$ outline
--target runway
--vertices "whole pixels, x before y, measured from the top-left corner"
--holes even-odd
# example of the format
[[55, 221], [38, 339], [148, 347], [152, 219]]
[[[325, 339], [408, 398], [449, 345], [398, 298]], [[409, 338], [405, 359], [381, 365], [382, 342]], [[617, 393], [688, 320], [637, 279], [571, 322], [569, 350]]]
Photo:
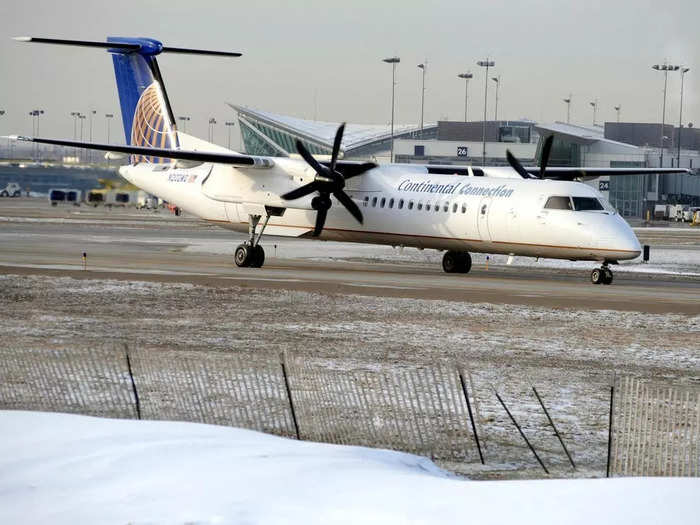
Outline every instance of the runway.
[[[615, 271], [615, 281], [611, 286], [591, 285], [588, 272], [595, 266], [592, 262], [586, 270], [562, 261], [557, 267], [508, 266], [493, 259], [488, 266], [483, 257], [476, 257], [472, 271], [466, 275], [445, 275], [440, 265], [440, 254], [414, 251], [409, 254], [390, 248], [272, 237], [265, 237], [266, 263], [262, 269], [238, 268], [233, 264], [232, 253], [242, 236], [192, 218], [172, 216], [166, 210], [160, 212], [96, 208], [51, 208], [43, 199], [2, 200], [0, 204], [0, 273], [164, 282], [182, 282], [217, 287], [235, 286], [341, 294], [442, 300], [475, 303], [515, 304], [561, 308], [622, 310], [655, 313], [700, 314], [700, 276], [630, 271]], [[686, 228], [675, 231], [653, 230], [652, 253], [656, 246], [674, 246], [688, 255], [690, 268], [696, 260], [700, 274], [700, 232]], [[82, 253], [87, 253], [87, 270], [83, 270]]]

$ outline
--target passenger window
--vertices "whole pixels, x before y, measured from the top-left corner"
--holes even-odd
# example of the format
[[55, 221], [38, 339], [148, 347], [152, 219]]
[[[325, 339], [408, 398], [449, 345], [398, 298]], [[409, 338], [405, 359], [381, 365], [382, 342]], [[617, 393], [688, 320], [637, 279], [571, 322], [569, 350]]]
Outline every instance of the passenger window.
[[386, 202], [386, 198], [382, 197], [380, 203], [380, 207], [383, 208], [385, 207]]
[[458, 204], [454, 202], [452, 212], [455, 213], [456, 213], [458, 208]]
[[485, 203], [481, 208], [481, 215], [485, 215], [486, 214], [487, 206]]
[[368, 205], [369, 200], [369, 196], [365, 196], [364, 199], [364, 207], [367, 207]]
[[431, 209], [431, 205], [428, 201], [428, 203], [426, 203], [425, 208], [426, 211], [430, 211]]
[[418, 210], [422, 210], [423, 204], [422, 206], [422, 202], [419, 201], [417, 204], [417, 208]]
[[414, 203], [412, 200], [408, 202], [408, 209], [411, 210], [413, 209]]
[[446, 212], [450, 211], [449, 210], [449, 203], [447, 202], [445, 202], [443, 207], [443, 211]]
[[587, 197], [572, 197], [574, 208], [577, 211], [602, 211], [605, 209], [597, 198]]
[[434, 207], [434, 211], [437, 212], [441, 211], [440, 210], [440, 206], [439, 203], [436, 203]]
[[549, 197], [544, 207], [546, 209], [572, 210], [571, 199], [567, 196], [553, 196]]
[[467, 209], [466, 204], [462, 204], [461, 210], [463, 214], [466, 213]]
[[387, 207], [392, 208], [393, 208], [394, 204], [394, 200], [392, 197], [389, 201], [389, 206]]
[[373, 197], [372, 200], [372, 207], [376, 207], [377, 203], [377, 197]]
[[402, 209], [404, 204], [404, 200], [402, 199], [401, 198], [398, 202], [398, 209]]

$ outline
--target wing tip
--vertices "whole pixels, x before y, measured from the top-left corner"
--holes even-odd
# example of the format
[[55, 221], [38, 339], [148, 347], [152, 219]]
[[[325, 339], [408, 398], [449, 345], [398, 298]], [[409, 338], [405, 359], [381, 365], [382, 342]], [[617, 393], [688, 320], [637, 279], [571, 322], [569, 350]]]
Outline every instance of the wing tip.
[[11, 37], [13, 40], [23, 42], [30, 42], [32, 41], [32, 37], [26, 36], [14, 36], [16, 37]]

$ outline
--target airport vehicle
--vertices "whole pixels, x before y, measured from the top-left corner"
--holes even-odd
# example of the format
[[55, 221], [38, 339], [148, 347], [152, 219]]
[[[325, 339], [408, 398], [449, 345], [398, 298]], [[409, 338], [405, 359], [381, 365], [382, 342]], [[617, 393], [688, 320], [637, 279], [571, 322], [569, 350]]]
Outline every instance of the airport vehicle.
[[656, 204], [654, 210], [654, 220], [664, 220], [668, 219], [669, 213], [669, 205], [663, 204]]
[[76, 206], [80, 206], [82, 191], [77, 189], [59, 188], [53, 188], [49, 190], [48, 197], [50, 203], [53, 207], [59, 204], [72, 204]]
[[6, 185], [7, 186], [0, 191], [0, 197], [21, 197], [21, 188], [17, 182], [11, 182]]
[[19, 140], [107, 151], [109, 155], [131, 155], [131, 164], [120, 168], [121, 175], [134, 185], [169, 202], [172, 206], [227, 228], [249, 233], [248, 241], [236, 247], [234, 261], [240, 267], [262, 267], [266, 255], [260, 243], [263, 234], [415, 247], [445, 251], [441, 265], [446, 273], [467, 273], [471, 267], [471, 252], [596, 261], [602, 265], [591, 272], [591, 282], [610, 284], [614, 276], [608, 265], [640, 256], [641, 246], [630, 227], [596, 190], [573, 179], [589, 176], [688, 172], [684, 169], [602, 168], [548, 168], [552, 137], [544, 141], [540, 167], [525, 167], [509, 153], [510, 167], [428, 166], [345, 161], [338, 158], [345, 125], [337, 129], [330, 160], [316, 160], [299, 140], [296, 145], [301, 158], [252, 156], [238, 153], [178, 131], [156, 58], [163, 53], [235, 57], [241, 54], [169, 47], [153, 39], [111, 37], [105, 42], [96, 42], [20, 37], [22, 41], [106, 49], [112, 55], [127, 146], [29, 137], [12, 137]]

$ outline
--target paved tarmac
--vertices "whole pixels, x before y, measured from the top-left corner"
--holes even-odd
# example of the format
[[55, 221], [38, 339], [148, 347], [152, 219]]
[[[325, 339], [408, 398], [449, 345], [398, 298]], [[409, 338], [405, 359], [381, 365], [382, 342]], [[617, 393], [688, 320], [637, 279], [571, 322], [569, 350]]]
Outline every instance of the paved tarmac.
[[[562, 308], [626, 310], [654, 313], [700, 314], [700, 278], [689, 276], [616, 272], [612, 286], [591, 285], [588, 271], [563, 267], [553, 269], [476, 264], [468, 275], [448, 275], [443, 272], [438, 262], [375, 257], [365, 246], [268, 237], [262, 240], [268, 257], [262, 269], [237, 268], [232, 261], [233, 248], [244, 238], [240, 235], [188, 217], [176, 217], [165, 211], [107, 210], [103, 208], [52, 208], [42, 199], [3, 199], [0, 203], [0, 273], [167, 282], [186, 282], [216, 287], [236, 286], [392, 297], [405, 297], [479, 303], [517, 304]], [[700, 257], [700, 234], [687, 228], [653, 232], [649, 239], [663, 246], [681, 246]], [[87, 252], [87, 270], [83, 270], [81, 254]], [[328, 256], [335, 249], [349, 256]], [[219, 248], [230, 242], [230, 254]]]

